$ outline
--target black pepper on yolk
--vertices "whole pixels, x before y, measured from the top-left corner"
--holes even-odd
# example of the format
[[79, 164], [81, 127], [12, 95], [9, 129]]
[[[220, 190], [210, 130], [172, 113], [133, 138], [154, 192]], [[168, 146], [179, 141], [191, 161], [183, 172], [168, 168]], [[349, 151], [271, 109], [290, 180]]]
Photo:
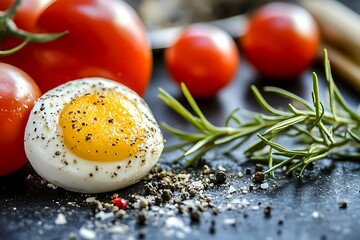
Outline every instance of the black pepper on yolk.
[[105, 94], [93, 93], [84, 95], [73, 100], [65, 106], [60, 115], [59, 123], [63, 131], [63, 138], [65, 146], [78, 156], [84, 159], [92, 161], [108, 162], [122, 160], [126, 159], [139, 152], [145, 137], [145, 129], [138, 124], [142, 121], [140, 113], [135, 104], [119, 93], [109, 92]]

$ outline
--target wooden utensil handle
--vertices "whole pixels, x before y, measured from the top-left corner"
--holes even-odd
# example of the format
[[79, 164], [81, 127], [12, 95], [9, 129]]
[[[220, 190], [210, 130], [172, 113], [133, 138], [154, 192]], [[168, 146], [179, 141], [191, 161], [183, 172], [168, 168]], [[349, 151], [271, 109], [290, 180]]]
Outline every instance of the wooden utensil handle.
[[[348, 84], [352, 86], [352, 87], [356, 92], [360, 93], [360, 65], [332, 46], [330, 45], [324, 44], [323, 47], [327, 49], [332, 68], [335, 72], [342, 76], [344, 80], [346, 80]], [[323, 51], [321, 51], [321, 57], [323, 57]]]
[[[334, 71], [342, 76], [344, 80], [348, 82], [356, 91], [360, 93], [360, 16], [355, 12], [338, 1], [330, 0], [300, 0], [300, 4], [311, 13], [318, 23], [322, 35], [323, 43], [323, 47], [327, 49], [330, 61]], [[323, 50], [321, 49], [318, 56], [323, 59]]]
[[300, 4], [310, 12], [318, 23], [324, 42], [325, 42], [344, 52], [360, 64], [360, 15], [338, 1], [332, 0], [300, 0]]

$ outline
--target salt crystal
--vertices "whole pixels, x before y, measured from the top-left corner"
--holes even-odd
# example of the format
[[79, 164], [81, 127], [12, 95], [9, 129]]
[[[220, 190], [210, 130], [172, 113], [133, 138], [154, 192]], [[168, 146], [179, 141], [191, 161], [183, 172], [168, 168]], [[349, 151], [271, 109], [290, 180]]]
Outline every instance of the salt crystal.
[[269, 188], [269, 184], [267, 183], [262, 183], [260, 186], [261, 189], [265, 189], [264, 190]]
[[67, 221], [65, 215], [61, 213], [60, 212], [57, 216], [57, 218], [55, 220], [55, 224], [58, 225], [63, 225], [67, 223]]
[[103, 221], [110, 218], [114, 216], [114, 213], [112, 212], [107, 212], [107, 213], [103, 211], [98, 212], [95, 216], [97, 218], [99, 218]]
[[248, 200], [244, 199], [243, 199], [241, 203], [243, 206], [244, 207], [245, 207], [249, 206], [250, 202]]
[[155, 202], [155, 196], [149, 195], [151, 196], [146, 196], [146, 198], [145, 199], [149, 201], [147, 202]]
[[233, 207], [233, 205], [229, 203], [226, 205], [226, 209], [228, 210], [231, 210]]
[[253, 210], [259, 210], [261, 208], [257, 205], [253, 206], [250, 208]]
[[122, 224], [117, 224], [119, 225], [115, 225], [109, 228], [108, 231], [112, 233], [116, 233], [120, 234], [125, 233], [129, 230], [129, 226]]
[[199, 181], [193, 181], [192, 184], [194, 187], [200, 187], [198, 188], [202, 187], [202, 183], [200, 179]]
[[48, 182], [47, 187], [54, 189], [57, 189], [57, 186], [51, 183], [49, 183]]
[[315, 218], [319, 218], [320, 215], [319, 212], [315, 211], [312, 213], [312, 217]]
[[178, 227], [183, 225], [183, 223], [180, 218], [175, 217], [171, 217], [167, 219], [166, 222], [166, 226], [167, 228]]
[[181, 203], [184, 205], [188, 207], [193, 205], [193, 201], [189, 199], [190, 200], [185, 200]]
[[236, 219], [232, 218], [226, 218], [228, 219], [224, 219], [224, 224], [227, 225], [232, 225], [236, 224]]
[[177, 206], [173, 204], [170, 204], [166, 206], [167, 208], [175, 210], [173, 209], [177, 209]]
[[218, 166], [218, 170], [220, 171], [224, 171], [225, 173], [226, 169], [222, 166]]
[[158, 206], [151, 206], [151, 210], [154, 212], [156, 212], [160, 211], [161, 208]]
[[231, 202], [231, 204], [236, 204], [237, 205], [241, 204], [241, 200], [239, 199], [233, 199]]
[[71, 206], [79, 206], [75, 203], [77, 202], [68, 202], [67, 204]]
[[230, 186], [228, 190], [227, 194], [231, 194], [236, 192], [237, 190], [235, 187], [231, 186]]
[[85, 201], [88, 202], [92, 202], [96, 201], [96, 197], [88, 197], [88, 199], [87, 197]]
[[92, 230], [88, 229], [82, 227], [81, 229], [80, 227], [79, 233], [82, 238], [89, 240], [96, 239], [96, 232]]
[[186, 233], [190, 232], [191, 230], [191, 228], [190, 227], [185, 225], [185, 224], [180, 218], [176, 217], [170, 217], [166, 219], [165, 228], [170, 229], [176, 229], [181, 230]]
[[227, 194], [226, 197], [226, 199], [229, 199], [233, 197], [233, 195], [231, 194]]

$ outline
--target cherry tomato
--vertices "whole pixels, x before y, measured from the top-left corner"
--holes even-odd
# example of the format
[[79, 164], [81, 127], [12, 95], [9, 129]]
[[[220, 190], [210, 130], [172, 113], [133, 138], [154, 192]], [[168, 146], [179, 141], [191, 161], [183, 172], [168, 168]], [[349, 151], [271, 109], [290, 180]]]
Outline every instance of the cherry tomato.
[[317, 55], [320, 42], [320, 34], [316, 23], [310, 14], [304, 9], [298, 6], [288, 3], [271, 3], [261, 7], [252, 14], [250, 18], [248, 28], [240, 43], [245, 55], [250, 63], [264, 76], [275, 79], [287, 79], [297, 76], [309, 67], [313, 62]]
[[145, 92], [149, 83], [152, 66], [152, 54], [142, 22], [134, 10], [125, 2], [118, 0], [56, 0], [42, 11], [33, 30], [34, 32], [55, 33], [68, 31], [67, 35], [55, 41], [44, 43], [30, 43], [23, 49], [16, 54], [0, 59], [20, 68], [26, 72], [36, 81], [40, 88], [44, 92], [70, 80], [87, 77], [103, 77], [123, 83], [141, 95]]
[[[45, 8], [47, 6], [53, 1], [51, 0], [23, 0], [13, 19], [16, 24], [18, 28], [25, 30], [31, 30], [36, 22], [39, 16]], [[8, 9], [14, 4], [15, 0], [1, 0], [0, 3], [0, 11], [4, 11]]]
[[21, 70], [13, 66], [4, 63], [0, 63], [0, 177], [14, 172], [24, 165], [27, 161], [24, 149], [24, 132], [28, 117], [36, 99], [40, 97], [41, 93], [37, 85], [30, 76]]
[[212, 25], [202, 24], [194, 24], [185, 28], [183, 32], [179, 37], [178, 41], [172, 46], [165, 51], [165, 60], [170, 73], [174, 79], [179, 83], [184, 82], [190, 92], [194, 97], [203, 98], [213, 96], [224, 87], [231, 82], [238, 69], [239, 63], [239, 54], [238, 49], [234, 41], [228, 34]]

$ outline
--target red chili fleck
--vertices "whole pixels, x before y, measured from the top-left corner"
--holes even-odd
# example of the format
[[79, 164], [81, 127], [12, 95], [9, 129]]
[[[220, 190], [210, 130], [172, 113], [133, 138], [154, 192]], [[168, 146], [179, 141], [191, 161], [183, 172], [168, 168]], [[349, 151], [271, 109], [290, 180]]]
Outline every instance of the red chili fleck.
[[118, 197], [116, 199], [115, 197], [112, 201], [113, 203], [121, 209], [125, 209], [127, 206], [127, 201], [125, 199]]

